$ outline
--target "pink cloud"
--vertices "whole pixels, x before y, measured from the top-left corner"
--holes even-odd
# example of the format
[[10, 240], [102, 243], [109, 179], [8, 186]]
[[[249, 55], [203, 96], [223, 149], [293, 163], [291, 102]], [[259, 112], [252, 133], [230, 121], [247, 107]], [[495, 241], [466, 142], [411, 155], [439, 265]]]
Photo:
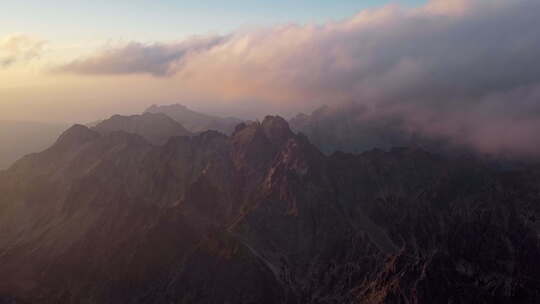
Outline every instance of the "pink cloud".
[[378, 117], [392, 115], [404, 121], [406, 126], [434, 136], [447, 136], [483, 151], [510, 151], [517, 154], [540, 153], [533, 143], [540, 130], [540, 106], [538, 90], [540, 86], [540, 2], [533, 0], [503, 1], [463, 0], [434, 0], [422, 7], [413, 9], [390, 6], [362, 12], [348, 20], [320, 25], [290, 25], [233, 33], [229, 36], [172, 44], [144, 45], [135, 43], [68, 64], [60, 69], [77, 73], [108, 74], [143, 73], [169, 77], [194, 94], [200, 94], [216, 100], [225, 100], [230, 107], [256, 106], [262, 113], [270, 110], [288, 113], [301, 109], [312, 109], [323, 104], [335, 105], [353, 102], [364, 105]]

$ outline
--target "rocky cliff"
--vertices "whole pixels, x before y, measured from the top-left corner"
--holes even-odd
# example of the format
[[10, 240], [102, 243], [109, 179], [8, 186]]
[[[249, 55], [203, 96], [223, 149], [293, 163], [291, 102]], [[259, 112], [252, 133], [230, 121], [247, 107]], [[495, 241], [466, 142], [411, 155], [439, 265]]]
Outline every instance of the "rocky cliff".
[[539, 236], [540, 176], [537, 169], [499, 171], [475, 159], [446, 159], [419, 149], [397, 148], [388, 151], [374, 150], [360, 154], [335, 153], [325, 157], [305, 136], [294, 134], [282, 117], [267, 116], [263, 121], [238, 125], [229, 137], [211, 130], [195, 136], [170, 137], [162, 146], [152, 145], [144, 136], [125, 132], [100, 132], [78, 125], [69, 129], [46, 151], [23, 158], [8, 170], [0, 173], [0, 293], [6, 300], [27, 303], [521, 303], [533, 303], [540, 300]]

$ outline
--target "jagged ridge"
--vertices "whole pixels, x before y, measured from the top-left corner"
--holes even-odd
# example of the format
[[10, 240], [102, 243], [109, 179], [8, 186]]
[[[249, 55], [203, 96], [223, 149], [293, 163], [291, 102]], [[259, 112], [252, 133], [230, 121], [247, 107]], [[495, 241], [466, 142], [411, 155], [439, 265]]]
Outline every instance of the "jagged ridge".
[[539, 299], [538, 281], [540, 272], [535, 262], [540, 256], [536, 220], [539, 209], [538, 174], [532, 169], [526, 172], [499, 172], [472, 159], [445, 159], [418, 149], [399, 148], [386, 152], [375, 150], [357, 155], [341, 153], [326, 157], [302, 135], [293, 134], [283, 118], [268, 116], [263, 121], [238, 125], [231, 137], [212, 131], [189, 137], [171, 137], [164, 145], [154, 146], [140, 136], [124, 132], [97, 132], [82, 126], [71, 127], [49, 150], [23, 158], [7, 171], [0, 173], [0, 260], [0, 294], [37, 303], [96, 301], [100, 303], [166, 303], [175, 302], [204, 303], [426, 303], [450, 301], [486, 303], [519, 301], [533, 302]]

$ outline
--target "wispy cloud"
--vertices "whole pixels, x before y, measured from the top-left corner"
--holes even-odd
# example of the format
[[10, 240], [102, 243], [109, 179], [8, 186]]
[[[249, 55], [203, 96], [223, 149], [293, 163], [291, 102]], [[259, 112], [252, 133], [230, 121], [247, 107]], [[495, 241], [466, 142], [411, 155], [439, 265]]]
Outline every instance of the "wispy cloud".
[[226, 38], [222, 37], [196, 37], [177, 43], [163, 43], [145, 44], [137, 42], [131, 42], [120, 48], [109, 49], [88, 58], [78, 59], [56, 69], [57, 72], [65, 72], [83, 74], [107, 75], [114, 74], [132, 74], [147, 73], [156, 76], [167, 76], [173, 74], [177, 66], [188, 57], [197, 53], [205, 51], [220, 43]]
[[230, 36], [190, 40], [181, 43], [148, 45], [134, 43], [67, 64], [59, 70], [87, 74], [113, 74], [144, 73], [160, 76], [168, 76], [187, 86], [228, 98], [231, 106], [242, 106], [245, 100], [258, 100], [261, 111], [275, 106], [312, 108], [321, 104], [361, 103], [381, 115], [396, 115], [410, 126], [429, 134], [444, 135], [486, 151], [509, 151], [520, 154], [540, 154], [540, 148], [533, 144], [540, 130], [540, 2], [536, 0], [434, 0], [419, 8], [409, 9], [393, 6], [364, 11], [348, 20], [317, 26], [291, 25], [231, 34]]
[[45, 41], [23, 34], [14, 34], [0, 39], [0, 68], [6, 68], [18, 63], [25, 63], [40, 56], [46, 43]]

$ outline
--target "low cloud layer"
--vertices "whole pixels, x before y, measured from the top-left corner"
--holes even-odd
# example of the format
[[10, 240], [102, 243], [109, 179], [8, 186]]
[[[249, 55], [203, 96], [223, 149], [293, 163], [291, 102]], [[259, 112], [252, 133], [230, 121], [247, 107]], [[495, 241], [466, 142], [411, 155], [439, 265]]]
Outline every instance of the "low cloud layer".
[[242, 107], [247, 100], [257, 100], [262, 110], [282, 106], [285, 113], [288, 108], [311, 109], [322, 104], [336, 105], [353, 102], [364, 104], [372, 113], [369, 117], [399, 117], [407, 127], [428, 135], [449, 137], [456, 142], [469, 145], [483, 152], [506, 153], [526, 156], [540, 155], [540, 145], [535, 144], [540, 129], [540, 2], [536, 0], [433, 0], [421, 8], [409, 9], [392, 6], [362, 12], [348, 20], [316, 26], [291, 25], [231, 34], [231, 36], [189, 40], [181, 43], [146, 45], [134, 43], [70, 63], [59, 69], [65, 72], [88, 74], [114, 74], [141, 73], [170, 77], [187, 87], [227, 99], [231, 107]]
[[40, 56], [46, 43], [46, 42], [26, 35], [18, 34], [10, 35], [0, 40], [0, 69], [9, 67], [18, 63], [25, 63]]

